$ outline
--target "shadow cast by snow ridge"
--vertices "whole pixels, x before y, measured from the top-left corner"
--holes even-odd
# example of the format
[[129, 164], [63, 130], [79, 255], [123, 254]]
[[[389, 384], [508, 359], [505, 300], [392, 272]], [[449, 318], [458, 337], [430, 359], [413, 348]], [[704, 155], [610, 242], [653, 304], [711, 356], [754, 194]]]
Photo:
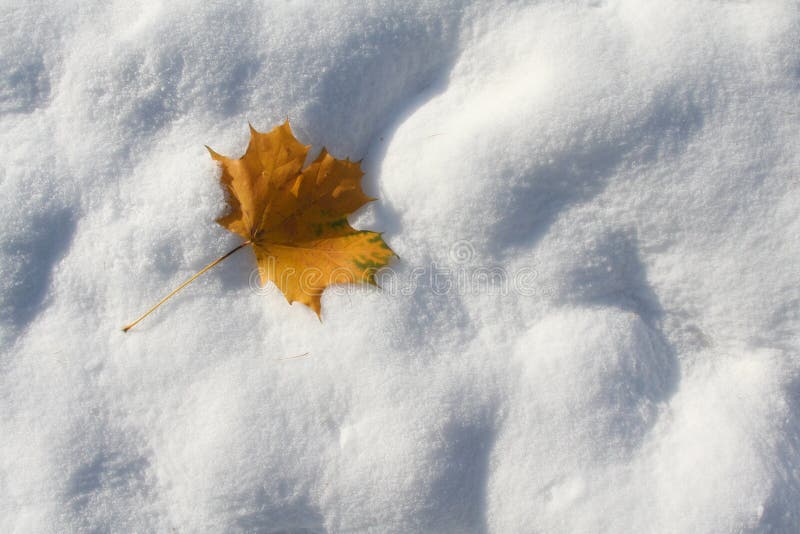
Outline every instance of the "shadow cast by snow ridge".
[[443, 433], [444, 450], [442, 452], [445, 469], [430, 488], [431, 493], [436, 499], [436, 509], [432, 510], [427, 524], [431, 531], [446, 532], [469, 532], [477, 534], [488, 532], [487, 517], [487, 493], [490, 471], [489, 461], [496, 434], [495, 429], [482, 423], [464, 425], [455, 423], [448, 426]]
[[261, 490], [251, 504], [256, 510], [239, 516], [235, 522], [237, 529], [243, 532], [265, 534], [321, 534], [325, 532], [324, 519], [318, 509], [309, 503], [306, 498], [295, 498], [290, 500], [286, 498], [274, 498]]
[[51, 274], [55, 265], [69, 248], [76, 226], [74, 214], [71, 210], [65, 208], [36, 215], [26, 223], [26, 232], [9, 235], [4, 242], [0, 244], [0, 255], [11, 259], [12, 270], [6, 274], [3, 282], [5, 289], [0, 297], [0, 322], [8, 324], [18, 331], [26, 327], [40, 312], [51, 283]]
[[[573, 205], [587, 202], [602, 192], [617, 170], [632, 159], [640, 164], [683, 150], [694, 134], [702, 128], [704, 119], [700, 108], [694, 104], [691, 95], [682, 94], [677, 88], [670, 88], [653, 97], [651, 104], [643, 110], [639, 122], [612, 136], [569, 146], [559, 153], [553, 154], [549, 162], [530, 169], [503, 169], [498, 172], [499, 176], [523, 175], [510, 185], [504, 217], [490, 228], [493, 253], [498, 254], [518, 246], [534, 244], [544, 235], [561, 212]], [[575, 131], [575, 139], [592, 139], [592, 133]]]
[[676, 392], [680, 379], [680, 367], [675, 349], [664, 334], [663, 327], [664, 311], [657, 295], [648, 281], [646, 268], [641, 259], [635, 234], [621, 230], [615, 230], [606, 234], [578, 261], [579, 265], [567, 274], [569, 293], [564, 295], [565, 300], [580, 305], [603, 308], [615, 308], [636, 314], [648, 328], [654, 354], [658, 354], [661, 364], [652, 370], [658, 375], [657, 387], [643, 383], [631, 385], [654, 402], [665, 402]]
[[[457, 58], [463, 7], [451, 6], [424, 20], [415, 20], [389, 12], [373, 21], [366, 33], [351, 34], [346, 41], [338, 45], [340, 52], [334, 67], [321, 74], [312, 92], [310, 101], [299, 114], [312, 143], [326, 146], [337, 157], [361, 158], [374, 141], [377, 134], [397, 124], [433, 95], [428, 89], [449, 74]], [[375, 154], [370, 154], [370, 159], [375, 160]]]
[[77, 510], [81, 510], [90, 505], [91, 497], [111, 488], [119, 492], [126, 492], [145, 485], [145, 472], [149, 467], [149, 463], [146, 458], [126, 458], [119, 452], [100, 450], [91, 461], [78, 468], [69, 479], [69, 494], [72, 500], [73, 507]]
[[800, 378], [796, 378], [787, 388], [785, 392], [789, 408], [789, 414], [783, 425], [777, 456], [772, 467], [775, 471], [773, 486], [769, 495], [763, 506], [763, 511], [757, 524], [746, 531], [751, 533], [776, 532], [792, 532], [795, 527], [800, 524], [800, 509], [797, 505], [800, 501], [800, 482], [796, 475], [796, 461], [800, 454]]
[[51, 92], [51, 80], [42, 57], [37, 55], [15, 54], [4, 54], [0, 61], [0, 89], [0, 116], [9, 113], [28, 113], [45, 104], [49, 100]]

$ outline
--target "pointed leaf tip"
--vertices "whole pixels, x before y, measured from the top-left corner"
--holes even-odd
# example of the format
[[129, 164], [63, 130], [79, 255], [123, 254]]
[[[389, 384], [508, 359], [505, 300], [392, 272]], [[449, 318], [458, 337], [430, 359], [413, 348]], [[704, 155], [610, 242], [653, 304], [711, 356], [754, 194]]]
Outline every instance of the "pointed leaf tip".
[[224, 158], [224, 156], [222, 156], [216, 152], [210, 147], [208, 145], [204, 145], [204, 146], [207, 150], [212, 158], [212, 159], [216, 160], [220, 160]]

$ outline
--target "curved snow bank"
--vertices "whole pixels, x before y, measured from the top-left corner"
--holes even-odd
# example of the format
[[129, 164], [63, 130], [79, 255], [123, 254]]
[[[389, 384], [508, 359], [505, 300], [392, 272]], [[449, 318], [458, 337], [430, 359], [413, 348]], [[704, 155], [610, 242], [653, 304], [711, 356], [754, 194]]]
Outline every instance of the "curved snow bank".
[[[493, 452], [489, 494], [490, 524], [497, 531], [523, 531], [531, 525], [546, 531], [647, 530], [658, 524], [658, 530], [732, 531], [747, 528], [762, 530], [788, 528], [798, 520], [791, 503], [798, 495], [796, 485], [786, 486], [786, 451], [781, 451], [787, 432], [796, 434], [797, 428], [786, 428], [783, 423], [793, 410], [783, 392], [786, 367], [776, 352], [740, 353], [714, 357], [691, 368], [681, 379], [679, 389], [673, 393], [663, 379], [670, 374], [670, 361], [641, 320], [630, 314], [618, 311], [574, 310], [549, 315], [521, 339], [516, 353], [521, 366], [510, 409]], [[509, 489], [516, 499], [508, 500]]]
[[[800, 529], [800, 358], [800, 122], [800, 14], [796, 3], [621, 1], [582, 4], [477, 2], [278, 3], [254, 1], [224, 5], [147, 1], [2, 8], [0, 40], [0, 206], [0, 524], [3, 531], [388, 532], [794, 531]], [[324, 294], [324, 324], [301, 306], [288, 307], [278, 291], [251, 289], [252, 256], [234, 256], [126, 336], [118, 327], [237, 241], [212, 222], [223, 205], [216, 172], [202, 145], [232, 154], [244, 151], [248, 120], [263, 130], [288, 115], [301, 140], [365, 162], [367, 190], [381, 199], [358, 215], [356, 224], [383, 232], [402, 260], [384, 274], [383, 289], [333, 290]]]

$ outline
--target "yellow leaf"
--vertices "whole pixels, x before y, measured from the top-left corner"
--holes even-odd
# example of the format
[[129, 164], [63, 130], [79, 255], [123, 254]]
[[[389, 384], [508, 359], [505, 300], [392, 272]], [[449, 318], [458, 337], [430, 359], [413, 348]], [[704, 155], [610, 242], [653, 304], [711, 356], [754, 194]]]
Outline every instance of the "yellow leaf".
[[310, 147], [301, 144], [294, 136], [288, 121], [267, 133], [260, 133], [250, 126], [251, 138], [244, 156], [238, 159], [227, 158], [207, 147], [212, 157], [222, 167], [221, 182], [227, 193], [228, 211], [216, 221], [246, 241], [202, 269], [123, 330], [127, 331], [196, 278], [240, 249], [251, 245], [256, 258], [262, 286], [270, 281], [279, 287], [289, 302], [303, 302], [321, 316], [321, 295], [326, 287], [340, 283], [375, 283], [375, 272], [386, 265], [394, 254], [378, 233], [356, 230], [350, 226], [347, 216], [373, 199], [365, 195], [361, 187], [362, 170], [359, 163], [334, 158], [324, 148], [312, 163], [302, 168]]
[[347, 221], [347, 216], [373, 199], [365, 195], [361, 187], [362, 172], [359, 163], [334, 158], [324, 149], [308, 167], [301, 169], [309, 148], [297, 142], [287, 121], [268, 133], [260, 133], [251, 127], [251, 139], [246, 152], [241, 159], [229, 159], [210, 150], [212, 156], [222, 167], [221, 181], [228, 193], [229, 211], [217, 220], [219, 224], [251, 242], [257, 260], [262, 285], [270, 281], [279, 287], [289, 302], [299, 301], [309, 306], [319, 315], [321, 311], [320, 299], [325, 287], [337, 283], [374, 282], [375, 272], [387, 264], [394, 255], [378, 233], [354, 230]]

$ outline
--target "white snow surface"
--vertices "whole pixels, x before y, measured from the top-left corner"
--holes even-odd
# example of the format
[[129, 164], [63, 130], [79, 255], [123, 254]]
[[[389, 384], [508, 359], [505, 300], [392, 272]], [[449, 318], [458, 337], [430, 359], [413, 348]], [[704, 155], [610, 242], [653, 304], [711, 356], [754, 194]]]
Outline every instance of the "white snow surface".
[[[795, 0], [729, 1], [458, 2], [453, 0], [348, 2], [4, 1], [0, 11], [0, 532], [694, 532], [800, 532], [800, 8]], [[299, 303], [290, 307], [277, 289], [253, 287], [253, 253], [239, 251], [125, 335], [119, 329], [204, 265], [240, 242], [213, 221], [225, 207], [217, 169], [203, 146], [237, 157], [248, 143], [248, 121], [264, 132], [288, 118], [301, 141], [364, 163], [366, 191], [379, 199], [350, 219], [355, 226], [380, 231], [400, 257], [385, 274], [383, 288], [335, 288], [323, 297], [323, 322]]]

